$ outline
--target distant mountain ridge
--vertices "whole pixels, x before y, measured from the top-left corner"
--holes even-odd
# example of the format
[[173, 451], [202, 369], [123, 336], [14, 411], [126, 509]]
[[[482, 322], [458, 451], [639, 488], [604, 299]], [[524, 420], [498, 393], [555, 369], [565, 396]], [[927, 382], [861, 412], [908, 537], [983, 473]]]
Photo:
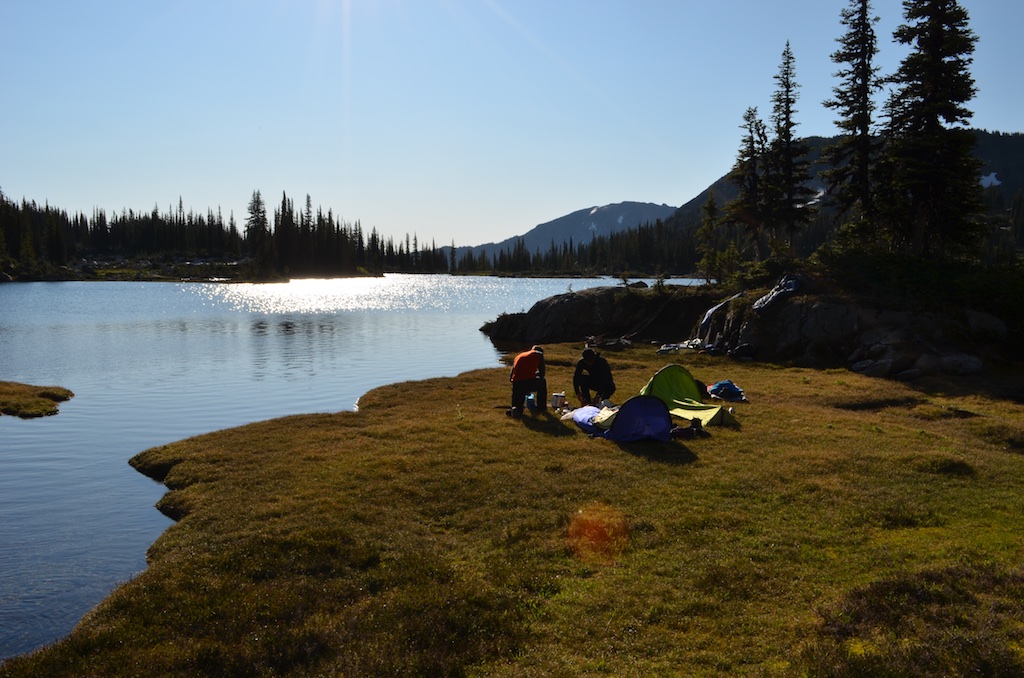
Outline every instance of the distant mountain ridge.
[[[701, 208], [712, 191], [720, 208], [738, 195], [738, 187], [724, 175], [699, 194], [677, 208], [664, 204], [625, 202], [586, 208], [538, 225], [523, 235], [511, 237], [500, 242], [468, 247], [456, 247], [456, 256], [460, 259], [470, 250], [476, 258], [483, 252], [489, 257], [504, 251], [512, 251], [521, 238], [528, 252], [547, 251], [553, 242], [557, 248], [571, 241], [576, 245], [589, 242], [598, 236], [605, 236], [661, 220], [671, 227], [692, 228], [699, 224]], [[975, 130], [978, 138], [975, 154], [982, 162], [982, 184], [988, 191], [999, 189], [1008, 205], [1016, 193], [1024, 189], [1024, 134]], [[819, 173], [827, 168], [822, 159], [822, 151], [837, 141], [839, 137], [810, 136], [803, 139], [809, 148], [811, 187], [821, 192], [826, 187]]]
[[[1024, 190], [1024, 133], [1008, 133], [974, 130], [977, 135], [975, 155], [982, 163], [981, 175], [983, 187], [990, 190], [997, 187], [1008, 205], [1018, 191]], [[680, 207], [670, 220], [673, 225], [683, 226], [699, 224], [701, 208], [712, 192], [720, 209], [738, 195], [738, 187], [725, 175], [718, 179], [713, 184]], [[827, 167], [822, 158], [822, 150], [838, 142], [839, 136], [828, 137], [812, 136], [802, 139], [809, 146], [810, 173], [812, 178], [810, 184], [816, 190], [824, 189], [825, 185], [820, 175]]]
[[558, 248], [571, 240], [575, 244], [591, 242], [594, 238], [632, 229], [644, 224], [667, 219], [675, 213], [678, 207], [629, 201], [586, 208], [538, 225], [523, 235], [511, 237], [500, 242], [468, 247], [456, 247], [456, 257], [461, 258], [469, 251], [477, 258], [483, 252], [489, 257], [502, 251], [514, 249], [520, 238], [530, 254], [538, 250], [547, 251], [553, 241]]

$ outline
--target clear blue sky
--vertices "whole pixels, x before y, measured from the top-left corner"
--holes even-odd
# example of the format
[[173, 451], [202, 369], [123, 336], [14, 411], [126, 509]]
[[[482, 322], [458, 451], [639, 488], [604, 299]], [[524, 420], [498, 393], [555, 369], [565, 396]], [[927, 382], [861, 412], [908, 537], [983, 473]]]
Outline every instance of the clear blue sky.
[[[791, 40], [800, 92], [796, 118], [801, 135], [834, 135], [833, 113], [820, 105], [836, 84], [831, 60], [847, 0], [266, 0], [5, 0], [0, 5], [0, 73], [0, 188], [9, 198], [34, 200], [75, 212], [176, 209], [179, 201], [201, 215], [212, 207], [244, 224], [248, 199], [258, 189], [272, 210], [285, 191], [300, 209], [308, 193], [317, 206], [397, 239], [414, 233], [421, 243], [472, 245], [503, 239], [578, 209], [628, 200], [682, 205], [729, 170], [739, 146], [743, 111], [755, 105], [766, 119], [783, 48]], [[972, 69], [980, 92], [971, 105], [976, 127], [1007, 132], [1024, 131], [1024, 87], [1020, 87], [1024, 1], [965, 0], [978, 42]], [[901, 0], [875, 0], [880, 48], [879, 65], [890, 74], [905, 53], [890, 38], [902, 18]]]

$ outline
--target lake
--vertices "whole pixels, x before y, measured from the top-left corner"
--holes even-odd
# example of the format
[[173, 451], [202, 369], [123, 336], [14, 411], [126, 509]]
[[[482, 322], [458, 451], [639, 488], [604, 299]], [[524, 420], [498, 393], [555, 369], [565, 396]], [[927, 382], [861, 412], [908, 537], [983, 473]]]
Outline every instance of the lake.
[[[0, 658], [26, 652], [66, 635], [86, 612], [145, 566], [145, 551], [170, 523], [153, 507], [165, 489], [129, 467], [127, 460], [144, 449], [210, 431], [293, 414], [354, 410], [361, 395], [375, 387], [400, 381], [445, 376], [499, 364], [500, 354], [478, 328], [501, 313], [525, 311], [537, 300], [573, 289], [620, 284], [617, 279], [511, 279], [430, 275], [389, 275], [379, 278], [300, 280], [277, 284], [105, 282], [15, 283], [0, 285], [0, 380], [67, 387], [76, 393], [54, 417], [26, 420], [0, 415]], [[686, 279], [667, 281], [673, 284], [698, 284]]]

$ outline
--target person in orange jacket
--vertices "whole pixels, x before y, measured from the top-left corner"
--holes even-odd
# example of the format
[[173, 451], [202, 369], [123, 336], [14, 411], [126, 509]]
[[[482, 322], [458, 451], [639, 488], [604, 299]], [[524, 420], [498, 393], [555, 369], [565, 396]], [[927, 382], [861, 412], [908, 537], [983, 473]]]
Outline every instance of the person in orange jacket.
[[537, 396], [537, 407], [542, 412], [546, 410], [547, 392], [545, 373], [544, 352], [542, 346], [534, 346], [529, 350], [518, 354], [514, 359], [510, 374], [510, 380], [512, 387], [512, 401], [509, 414], [517, 418], [522, 416], [525, 400], [529, 393], [536, 392]]

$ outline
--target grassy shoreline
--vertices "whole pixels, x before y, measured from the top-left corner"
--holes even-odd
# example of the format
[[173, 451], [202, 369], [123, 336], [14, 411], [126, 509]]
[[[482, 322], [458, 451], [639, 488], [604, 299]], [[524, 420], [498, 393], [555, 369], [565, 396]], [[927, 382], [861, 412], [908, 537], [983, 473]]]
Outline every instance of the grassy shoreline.
[[[139, 453], [131, 464], [170, 488], [158, 507], [177, 520], [150, 548], [148, 568], [88, 614], [66, 639], [0, 665], [0, 675], [717, 675], [855, 675], [884, 666], [894, 674], [966, 673], [982, 665], [1013, 673], [1024, 669], [1024, 576], [1017, 566], [1023, 555], [1024, 405], [1001, 397], [1001, 385], [982, 381], [905, 384], [871, 379], [842, 370], [814, 371], [691, 355], [657, 356], [649, 346], [606, 355], [615, 370], [619, 402], [638, 390], [665, 363], [678, 361], [706, 383], [732, 378], [752, 401], [738, 406], [739, 429], [713, 428], [710, 439], [621, 445], [593, 438], [550, 415], [513, 421], [502, 412], [509, 392], [505, 368], [377, 388], [360, 399], [360, 411], [296, 416], [215, 432]], [[582, 516], [620, 531], [616, 549], [579, 552], [569, 537]], [[567, 389], [579, 346], [546, 346], [551, 390]]]
[[6, 415], [17, 416], [21, 418], [33, 418], [54, 415], [58, 413], [58, 403], [69, 400], [75, 394], [64, 387], [50, 386], [38, 386], [6, 381], [0, 381], [0, 415]]

